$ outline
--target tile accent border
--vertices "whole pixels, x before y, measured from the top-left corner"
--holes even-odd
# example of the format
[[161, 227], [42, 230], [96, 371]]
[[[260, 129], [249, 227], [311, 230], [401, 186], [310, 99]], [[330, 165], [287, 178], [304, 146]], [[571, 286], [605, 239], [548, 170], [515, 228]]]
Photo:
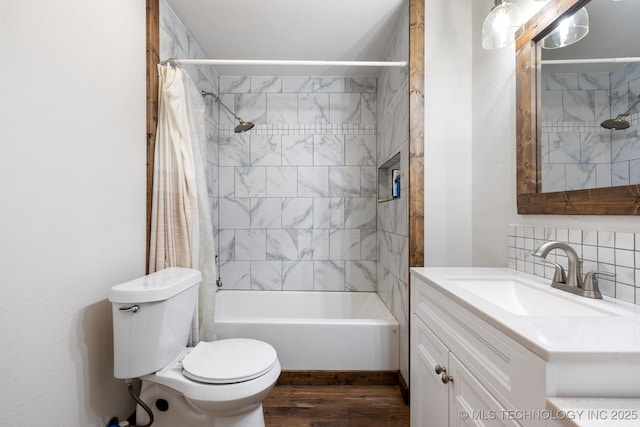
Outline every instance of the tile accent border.
[[[336, 135], [376, 135], [376, 123], [356, 124], [297, 124], [280, 123], [276, 124], [256, 124], [254, 128], [246, 133], [252, 135], [308, 135], [306, 134], [321, 135], [329, 134]], [[231, 136], [235, 135], [234, 126], [222, 125], [219, 129], [219, 136]]]
[[[508, 228], [508, 267], [513, 269], [549, 279], [553, 278], [554, 268], [531, 255], [542, 244], [549, 241], [562, 241], [571, 245], [583, 261], [582, 273], [596, 270], [610, 272], [617, 276], [612, 279], [604, 277], [599, 278], [600, 289], [603, 295], [631, 303], [640, 305], [640, 286], [637, 282], [640, 278], [640, 233], [585, 230], [533, 225], [523, 225], [511, 224]], [[555, 250], [549, 253], [547, 259], [558, 263], [567, 269], [567, 258], [563, 252]]]

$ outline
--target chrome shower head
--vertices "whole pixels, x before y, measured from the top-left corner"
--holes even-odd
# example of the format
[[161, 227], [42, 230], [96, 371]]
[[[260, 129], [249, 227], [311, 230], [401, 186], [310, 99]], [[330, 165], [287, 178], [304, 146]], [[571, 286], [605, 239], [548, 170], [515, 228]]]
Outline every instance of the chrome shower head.
[[224, 104], [221, 100], [219, 96], [212, 92], [201, 91], [202, 97], [209, 95], [214, 97], [215, 101], [219, 103], [223, 107], [231, 114], [232, 114], [235, 119], [239, 121], [239, 124], [234, 128], [235, 133], [240, 133], [245, 132], [253, 128], [254, 124], [251, 122], [246, 122], [243, 120]]
[[254, 124], [251, 122], [245, 122], [242, 120], [238, 118], [238, 119], [240, 123], [235, 127], [234, 132], [236, 133], [240, 133], [245, 132], [253, 128]]
[[631, 124], [627, 120], [623, 119], [624, 115], [620, 115], [614, 119], [608, 119], [602, 122], [601, 125], [604, 128], [612, 130], [621, 130], [629, 128]]
[[630, 113], [637, 104], [640, 103], [640, 96], [638, 96], [638, 99], [631, 105], [627, 111], [619, 115], [614, 119], [608, 119], [602, 122], [601, 125], [604, 128], [612, 130], [621, 130], [626, 129], [630, 127], [630, 123], [622, 117], [629, 116]]

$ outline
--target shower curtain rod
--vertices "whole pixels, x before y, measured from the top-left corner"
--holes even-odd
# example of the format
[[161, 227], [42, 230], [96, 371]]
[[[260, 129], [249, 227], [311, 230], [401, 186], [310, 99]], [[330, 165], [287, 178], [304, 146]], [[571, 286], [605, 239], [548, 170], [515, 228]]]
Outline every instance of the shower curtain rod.
[[640, 62], [640, 57], [622, 57], [618, 58], [604, 58], [582, 59], [576, 59], [554, 60], [542, 60], [541, 63], [543, 65], [566, 64], [579, 64], [612, 63], [631, 63]]
[[290, 65], [313, 66], [358, 66], [381, 67], [407, 67], [407, 61], [335, 61], [313, 60], [253, 60], [231, 59], [168, 59], [166, 63], [179, 64], [212, 65]]

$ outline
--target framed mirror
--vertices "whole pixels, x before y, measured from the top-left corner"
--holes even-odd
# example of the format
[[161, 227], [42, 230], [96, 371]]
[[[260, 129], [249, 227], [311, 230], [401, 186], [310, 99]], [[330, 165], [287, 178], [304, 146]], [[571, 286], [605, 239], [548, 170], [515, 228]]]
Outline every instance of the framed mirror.
[[[550, 51], [541, 48], [541, 41], [555, 29], [561, 21], [589, 4], [590, 0], [551, 0], [525, 25], [523, 33], [516, 41], [516, 71], [517, 75], [516, 104], [517, 133], [516, 137], [517, 205], [519, 214], [624, 215], [640, 215], [640, 154], [637, 158], [638, 176], [634, 175], [636, 163], [631, 151], [640, 151], [639, 108], [633, 104], [640, 91], [640, 62], [630, 63], [631, 75], [638, 70], [637, 83], [622, 82], [627, 85], [623, 104], [613, 99], [621, 96], [620, 87], [614, 85], [615, 78], [610, 76], [624, 74], [623, 63], [607, 67], [601, 65], [588, 70], [583, 63], [575, 69], [542, 66], [542, 63], [575, 63], [583, 61], [556, 59], [566, 57], [567, 47]], [[590, 61], [606, 57], [610, 59], [619, 56], [640, 56], [640, 49], [620, 35], [617, 43], [605, 42], [606, 46], [627, 46], [635, 55], [624, 52], [600, 51], [580, 54]], [[600, 125], [608, 120], [614, 120], [629, 109], [629, 128], [610, 130]], [[590, 17], [593, 22], [601, 13], [596, 8]], [[589, 37], [595, 41], [598, 36], [594, 26]], [[615, 30], [610, 24], [602, 33], [608, 33]], [[588, 82], [581, 87], [577, 86], [578, 78]], [[592, 78], [602, 78], [602, 88]], [[569, 48], [586, 43], [587, 37]], [[612, 2], [617, 4], [638, 2]], [[588, 99], [591, 105], [583, 104]]]

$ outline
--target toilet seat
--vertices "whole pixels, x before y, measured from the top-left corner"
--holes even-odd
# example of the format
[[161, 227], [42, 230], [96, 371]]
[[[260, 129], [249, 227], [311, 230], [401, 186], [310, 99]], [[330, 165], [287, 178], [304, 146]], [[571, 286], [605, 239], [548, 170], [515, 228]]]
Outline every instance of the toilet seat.
[[192, 380], [203, 383], [212, 384], [232, 384], [251, 380], [260, 377], [272, 369], [277, 362], [277, 353], [272, 346], [264, 342], [252, 339], [237, 338], [208, 342], [200, 342], [193, 349], [182, 361], [183, 375]]

